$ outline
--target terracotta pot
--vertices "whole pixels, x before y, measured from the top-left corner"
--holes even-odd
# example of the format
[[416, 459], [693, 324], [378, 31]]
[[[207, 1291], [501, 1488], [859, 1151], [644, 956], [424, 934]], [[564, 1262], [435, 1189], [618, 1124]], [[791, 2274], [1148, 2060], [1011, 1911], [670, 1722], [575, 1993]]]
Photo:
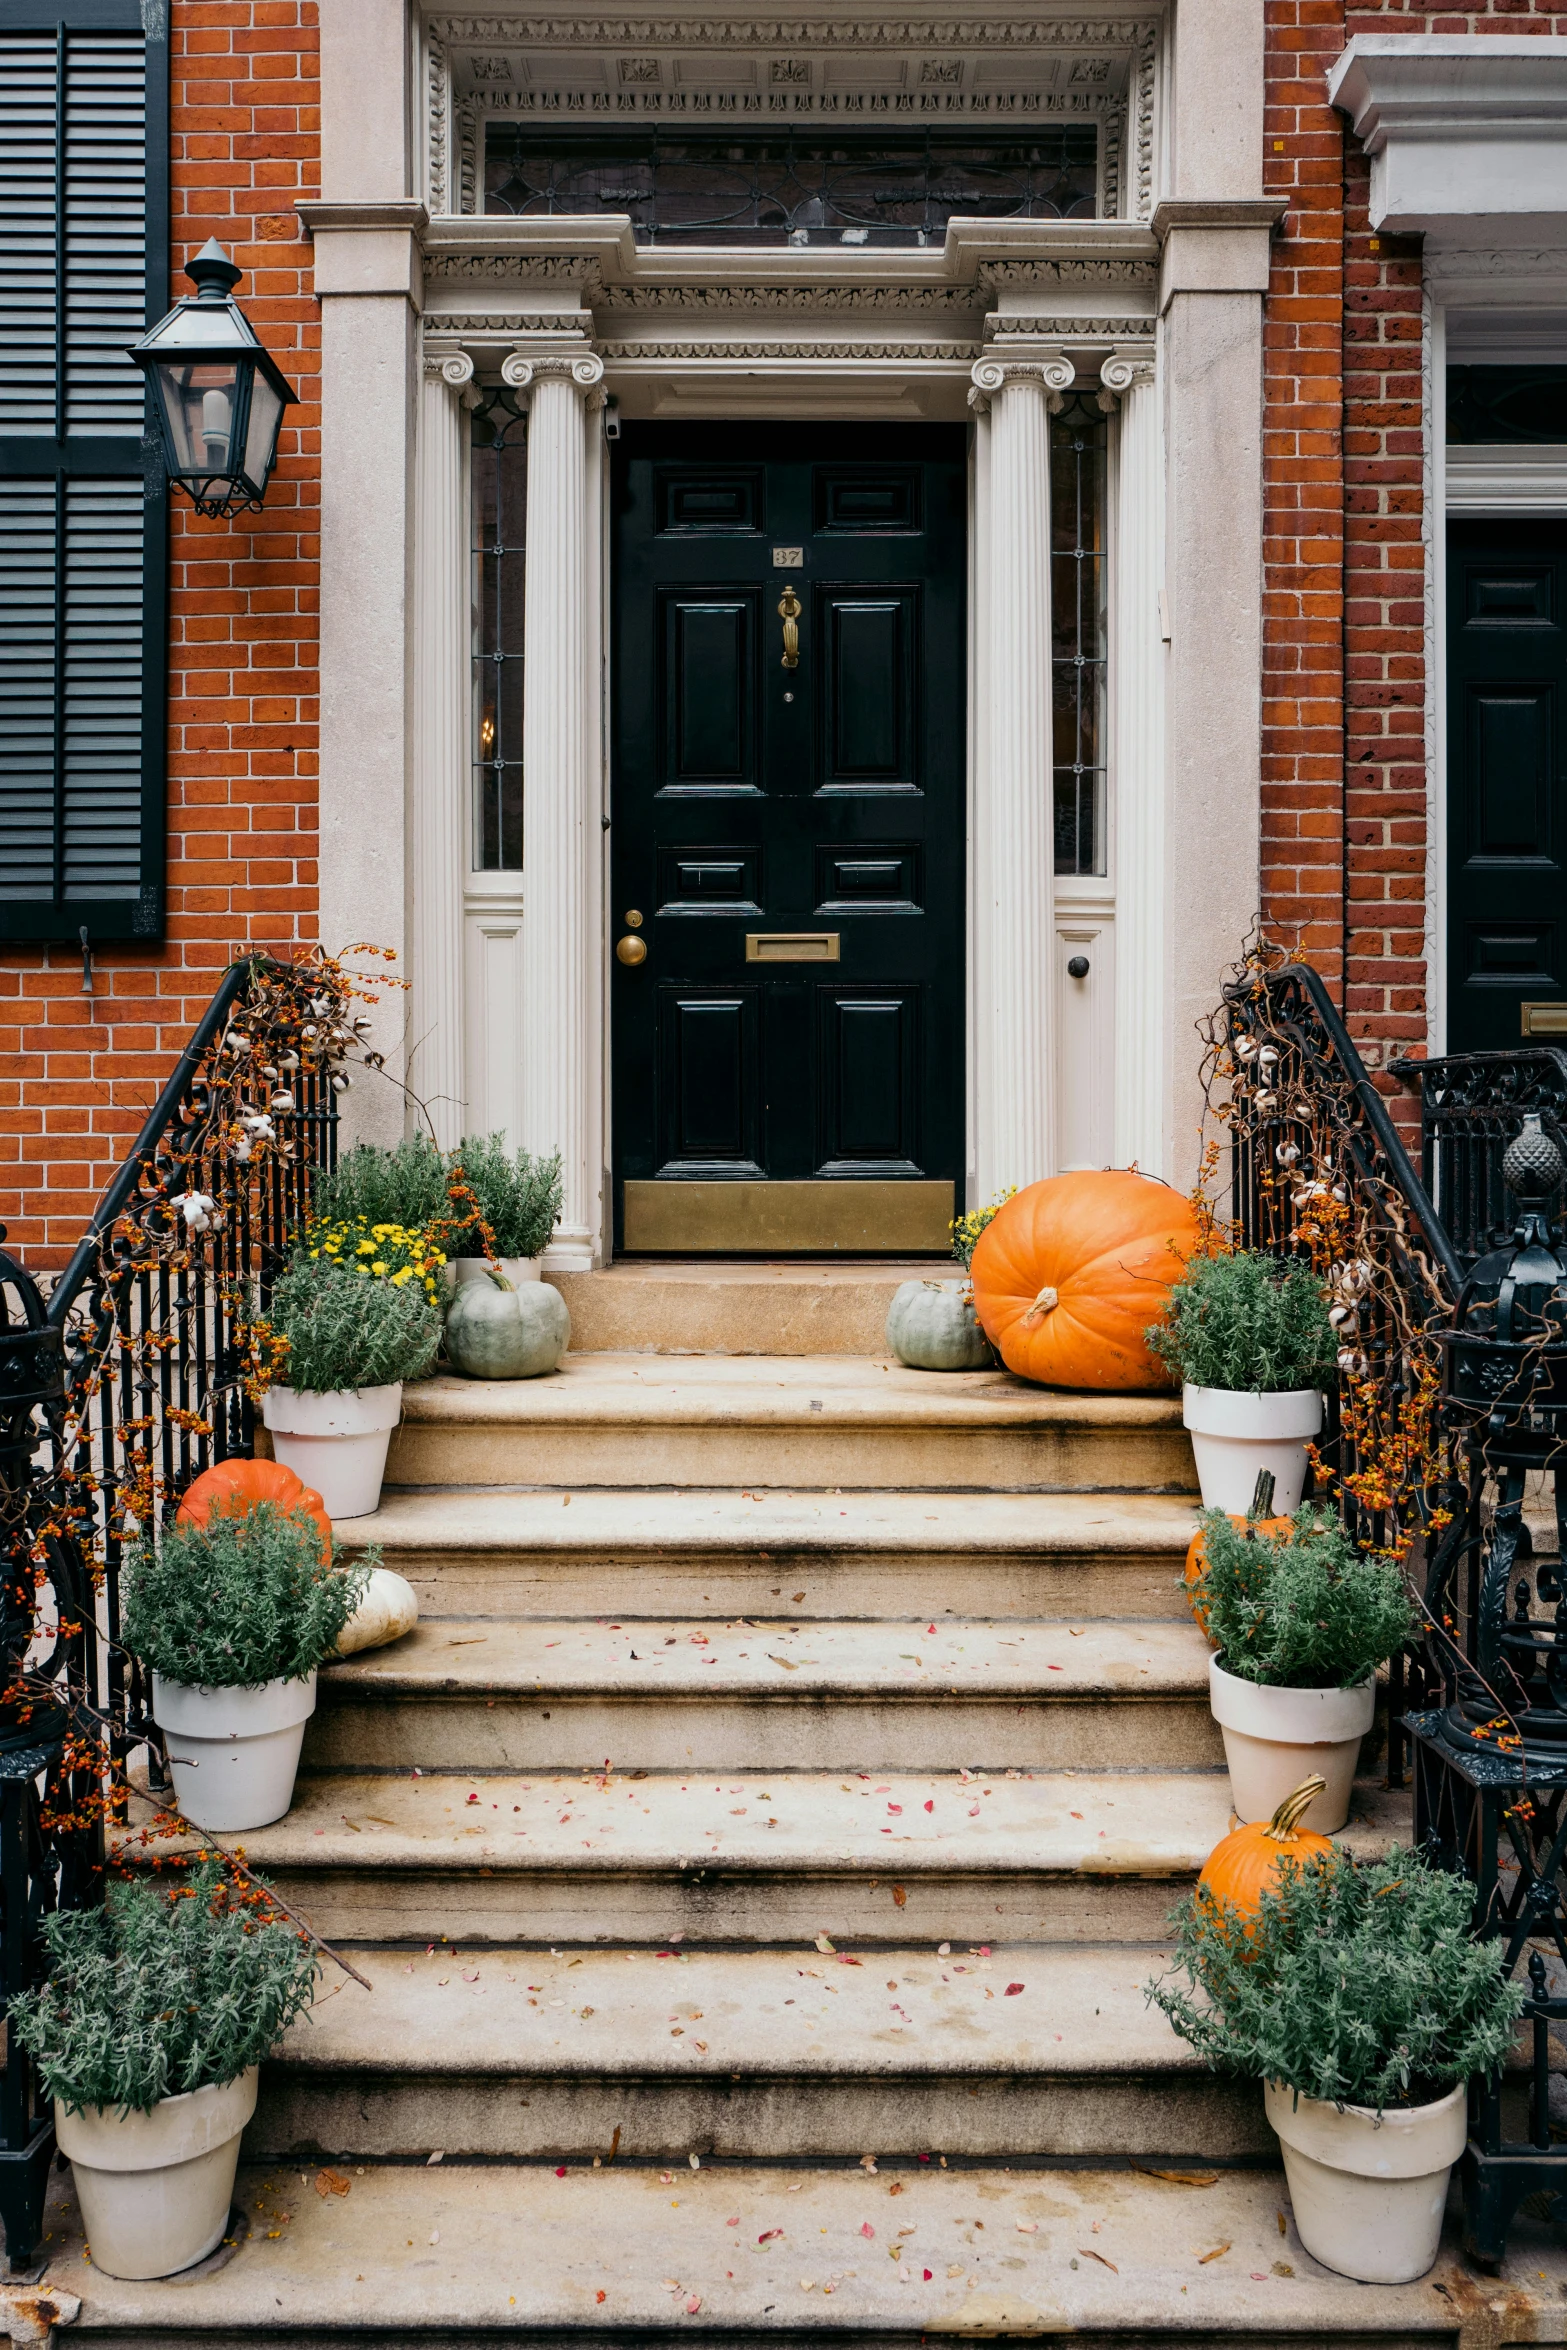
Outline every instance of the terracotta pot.
[[55, 2119], [58, 2147], [71, 2161], [93, 2265], [108, 2275], [137, 2281], [172, 2275], [206, 2258], [221, 2242], [231, 2209], [242, 2132], [256, 2107], [258, 2067], [250, 2067], [233, 2081], [160, 2101], [149, 2113], [92, 2107], [74, 2115], [56, 2101]]
[[1299, 1508], [1307, 1469], [1307, 1445], [1321, 1430], [1324, 1400], [1316, 1389], [1257, 1394], [1187, 1385], [1183, 1389], [1183, 1419], [1191, 1437], [1204, 1507], [1243, 1516], [1251, 1507], [1259, 1470], [1272, 1471], [1275, 1481], [1273, 1515], [1290, 1516]]
[[1235, 1814], [1241, 1822], [1270, 1819], [1278, 1804], [1313, 1771], [1326, 1780], [1326, 1791], [1314, 1799], [1301, 1824], [1320, 1833], [1332, 1834], [1347, 1821], [1360, 1743], [1375, 1718], [1375, 1676], [1347, 1689], [1272, 1688], [1228, 1673], [1217, 1655], [1209, 1658], [1210, 1706], [1223, 1735]]
[[1375, 2112], [1299, 2097], [1277, 2083], [1264, 2083], [1266, 2118], [1279, 2136], [1297, 2231], [1308, 2254], [1336, 2272], [1368, 2284], [1405, 2283], [1427, 2274], [1437, 2258], [1450, 2173], [1467, 2140], [1466, 2089], [1462, 2083], [1441, 2099], [1418, 2107]]

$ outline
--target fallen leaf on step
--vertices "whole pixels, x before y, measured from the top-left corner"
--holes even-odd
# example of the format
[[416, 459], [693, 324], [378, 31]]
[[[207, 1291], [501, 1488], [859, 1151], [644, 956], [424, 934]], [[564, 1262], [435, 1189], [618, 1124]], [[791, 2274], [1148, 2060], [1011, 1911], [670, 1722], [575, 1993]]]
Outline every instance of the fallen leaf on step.
[[867, 2221], [862, 2223], [859, 2232], [863, 2239], [873, 2239], [875, 2234], [874, 2227]]
[[1206, 2265], [1220, 2258], [1232, 2248], [1232, 2240], [1227, 2240], [1218, 2246], [1198, 2256], [1198, 2265]]
[[1287, 2225], [1285, 2213], [1282, 2209], [1277, 2209], [1276, 2217], [1279, 2232], [1282, 2237], [1287, 2234]]
[[1134, 2157], [1129, 2165], [1132, 2169], [1145, 2175], [1178, 2185], [1201, 2188], [1209, 2187], [1216, 2183], [1219, 2175], [1217, 2171], [1158, 2168], [1139, 2161]]
[[1090, 2248], [1078, 2248], [1080, 2257], [1086, 2257], [1091, 2258], [1114, 2273], [1119, 2274], [1116, 2264], [1106, 2256]]
[[687, 2299], [685, 2305], [686, 2313], [692, 2315], [698, 2314], [702, 2306], [701, 2297], [693, 2293]]
[[825, 1954], [833, 1954], [836, 1949], [835, 1945], [823, 1931], [815, 1937], [814, 1946], [818, 1952]]
[[892, 1895], [895, 1905], [900, 1908], [905, 1907], [907, 1900], [906, 1890], [901, 1886], [894, 1886]]
[[316, 2191], [324, 2199], [331, 2197], [345, 2197], [351, 2192], [351, 2181], [339, 2172], [328, 2169], [319, 2173], [315, 2180]]
[[435, 2150], [428, 2156], [426, 2168], [438, 2165], [444, 2160], [444, 2150]]
[[758, 2237], [758, 2244], [764, 2244], [784, 2234], [784, 2230], [780, 2226], [762, 2232]]
[[778, 1665], [783, 1669], [792, 1671], [798, 1669], [796, 1664], [792, 1661], [769, 1653], [769, 1660]]
[[1033, 2221], [1020, 2220], [1015, 2222], [1018, 2232], [1032, 2234], [1038, 2232], [1038, 2221]]
[[1004, 1995], [1008, 1997], [1021, 1994], [1026, 1986], [1021, 1982], [1013, 1982], [1007, 1986]]

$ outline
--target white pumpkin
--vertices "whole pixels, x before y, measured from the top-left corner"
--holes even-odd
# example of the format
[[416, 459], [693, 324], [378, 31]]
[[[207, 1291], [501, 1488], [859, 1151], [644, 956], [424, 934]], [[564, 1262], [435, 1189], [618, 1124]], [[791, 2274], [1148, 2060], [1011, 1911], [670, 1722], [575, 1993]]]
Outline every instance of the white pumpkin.
[[972, 1289], [967, 1279], [914, 1279], [899, 1285], [886, 1318], [885, 1335], [889, 1348], [906, 1366], [935, 1371], [958, 1371], [985, 1368], [993, 1362], [989, 1345], [974, 1313]]
[[381, 1565], [372, 1568], [366, 1590], [354, 1613], [345, 1624], [332, 1653], [340, 1657], [387, 1644], [404, 1636], [418, 1623], [418, 1602], [412, 1586], [402, 1575]]

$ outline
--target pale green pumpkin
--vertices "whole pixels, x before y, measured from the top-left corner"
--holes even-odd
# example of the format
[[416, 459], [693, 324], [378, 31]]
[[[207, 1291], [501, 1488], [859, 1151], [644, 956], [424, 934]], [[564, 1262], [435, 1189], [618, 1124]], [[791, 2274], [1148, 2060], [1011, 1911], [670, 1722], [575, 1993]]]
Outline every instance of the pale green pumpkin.
[[493, 1272], [485, 1279], [466, 1282], [456, 1289], [445, 1320], [445, 1351], [453, 1369], [474, 1378], [509, 1379], [537, 1376], [556, 1369], [570, 1341], [570, 1317], [563, 1297], [552, 1285], [540, 1281], [515, 1288], [501, 1274]]
[[990, 1367], [992, 1360], [990, 1348], [974, 1314], [972, 1292], [967, 1280], [916, 1280], [901, 1283], [889, 1309], [885, 1326], [886, 1342], [893, 1353], [907, 1366], [936, 1371], [959, 1371]]

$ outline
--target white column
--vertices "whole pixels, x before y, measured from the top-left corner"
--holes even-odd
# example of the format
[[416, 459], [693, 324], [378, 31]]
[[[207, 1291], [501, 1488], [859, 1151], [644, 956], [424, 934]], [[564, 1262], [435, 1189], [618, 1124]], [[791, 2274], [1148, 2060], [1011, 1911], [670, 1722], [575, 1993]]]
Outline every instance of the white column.
[[1159, 608], [1162, 579], [1162, 452], [1153, 358], [1114, 355], [1100, 369], [1106, 390], [1119, 396], [1110, 647], [1117, 944], [1114, 1069], [1114, 1158], [1154, 1175], [1168, 1175], [1164, 1112], [1165, 1010], [1168, 994], [1165, 942], [1164, 648]]
[[1052, 358], [1019, 362], [983, 358], [972, 369], [974, 386], [990, 401], [987, 627], [984, 646], [984, 768], [977, 781], [983, 808], [978, 831], [984, 862], [974, 904], [980, 931], [975, 967], [975, 1183], [981, 1203], [1009, 1184], [1024, 1185], [1056, 1171], [1050, 592], [1049, 393], [1064, 390], [1074, 380], [1071, 360]]
[[602, 1039], [589, 1023], [596, 994], [589, 962], [598, 945], [598, 776], [589, 772], [590, 705], [599, 691], [589, 660], [586, 440], [583, 401], [603, 377], [603, 362], [592, 352], [527, 359], [518, 352], [502, 363], [505, 381], [533, 386], [528, 431], [524, 649], [524, 913], [522, 934], [521, 1141], [534, 1154], [560, 1149], [565, 1193], [560, 1219], [544, 1260], [545, 1270], [589, 1270], [600, 1227], [596, 1133]]
[[463, 501], [462, 391], [474, 374], [472, 359], [461, 353], [424, 359], [416, 461], [413, 656], [413, 766], [411, 804], [411, 987], [408, 1018], [408, 1082], [412, 1094], [427, 1108], [441, 1147], [455, 1146], [464, 1133], [463, 974], [463, 888], [469, 857], [471, 652], [467, 517]]

